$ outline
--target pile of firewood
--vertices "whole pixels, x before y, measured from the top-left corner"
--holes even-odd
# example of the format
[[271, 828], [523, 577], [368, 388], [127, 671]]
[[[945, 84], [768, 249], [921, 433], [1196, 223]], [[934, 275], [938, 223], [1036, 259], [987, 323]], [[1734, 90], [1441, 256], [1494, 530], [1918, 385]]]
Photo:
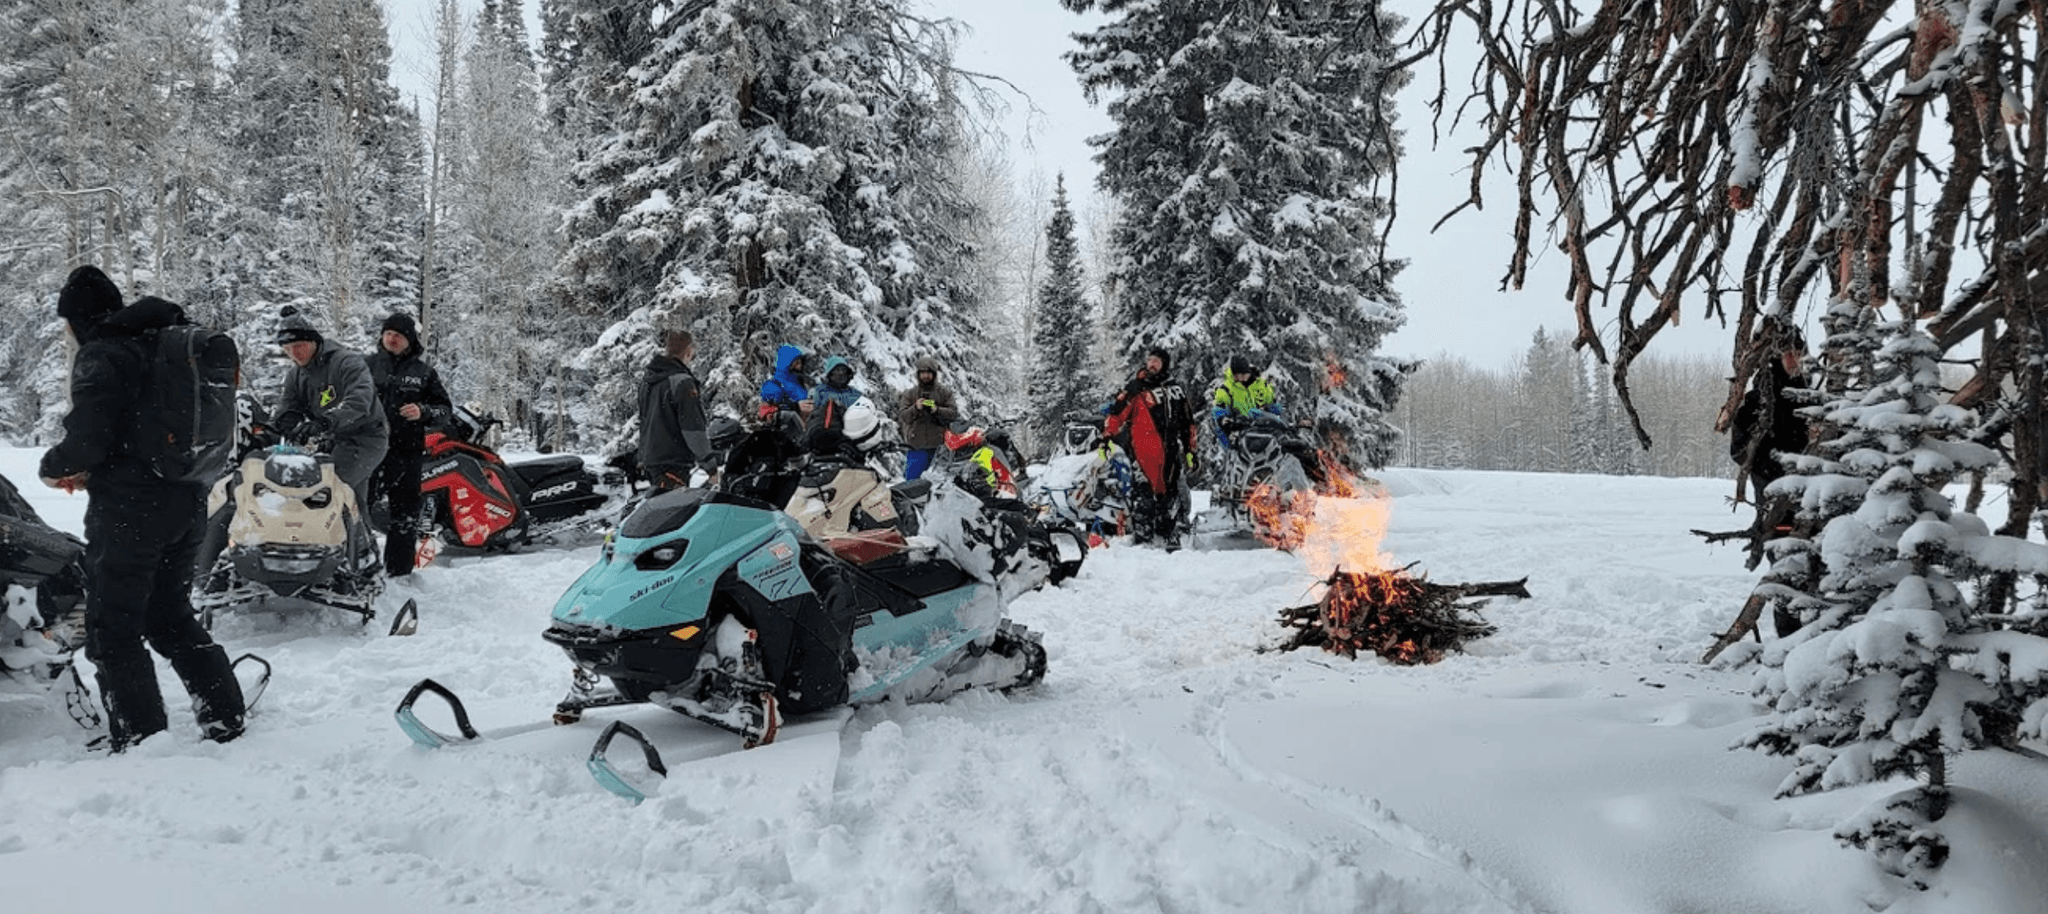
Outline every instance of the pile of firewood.
[[1477, 596], [1513, 596], [1528, 599], [1526, 580], [1450, 585], [1435, 584], [1407, 571], [1412, 565], [1394, 571], [1371, 573], [1338, 571], [1325, 581], [1325, 593], [1316, 604], [1281, 609], [1280, 623], [1292, 631], [1281, 651], [1313, 646], [1354, 658], [1362, 650], [1403, 665], [1438, 662], [1448, 651], [1460, 650], [1466, 642], [1492, 634], [1497, 628], [1476, 615], [1489, 601], [1468, 599]]

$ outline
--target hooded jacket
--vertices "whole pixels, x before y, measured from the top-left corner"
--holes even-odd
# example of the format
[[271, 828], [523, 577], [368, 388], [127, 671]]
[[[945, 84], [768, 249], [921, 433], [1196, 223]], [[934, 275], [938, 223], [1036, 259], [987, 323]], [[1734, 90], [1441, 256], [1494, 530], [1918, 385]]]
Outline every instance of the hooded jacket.
[[[130, 437], [138, 426], [136, 416], [150, 372], [152, 357], [150, 335], [156, 330], [189, 322], [180, 306], [160, 298], [146, 297], [82, 327], [74, 323], [83, 343], [74, 361], [71, 379], [71, 411], [64, 419], [65, 438], [43, 455], [38, 472], [44, 478], [57, 479], [88, 472], [87, 491], [180, 485], [157, 478], [135, 455]], [[195, 492], [203, 486], [191, 483]]]
[[[936, 450], [944, 447], [946, 430], [960, 417], [954, 392], [938, 382], [938, 363], [928, 355], [916, 360], [916, 371], [933, 371], [933, 383], [914, 385], [899, 396], [897, 418], [906, 447], [919, 450]], [[928, 400], [931, 408], [924, 408]]]
[[805, 354], [800, 347], [792, 344], [782, 344], [778, 349], [774, 372], [760, 387], [760, 398], [764, 404], [780, 409], [797, 409], [797, 404], [810, 398], [810, 394], [800, 375], [790, 366]]
[[324, 423], [339, 442], [389, 437], [390, 428], [367, 362], [363, 356], [328, 339], [321, 339], [312, 359], [304, 366], [294, 365], [284, 380], [278, 411], [280, 415], [295, 412]]
[[[386, 329], [396, 330], [406, 338], [408, 345], [404, 353], [395, 356], [380, 346], [366, 360], [390, 433], [391, 453], [417, 454], [423, 451], [426, 429], [447, 422], [452, 416], [452, 402], [435, 369], [424, 357], [416, 326], [410, 317], [395, 315], [385, 323]], [[399, 410], [408, 403], [420, 405], [422, 414], [418, 420], [406, 419]]]
[[640, 384], [639, 403], [640, 425], [638, 456], [641, 467], [651, 473], [658, 468], [665, 470], [685, 470], [706, 461], [711, 455], [707, 420], [703, 408], [700, 382], [684, 362], [666, 354], [656, 354], [646, 366]]
[[811, 391], [814, 408], [810, 421], [810, 430], [814, 432], [821, 429], [843, 427], [844, 412], [864, 396], [863, 392], [852, 384], [850, 379], [845, 386], [835, 386], [829, 380], [834, 370], [842, 366], [851, 371], [853, 367], [851, 362], [843, 357], [834, 356], [826, 360], [821, 382]]

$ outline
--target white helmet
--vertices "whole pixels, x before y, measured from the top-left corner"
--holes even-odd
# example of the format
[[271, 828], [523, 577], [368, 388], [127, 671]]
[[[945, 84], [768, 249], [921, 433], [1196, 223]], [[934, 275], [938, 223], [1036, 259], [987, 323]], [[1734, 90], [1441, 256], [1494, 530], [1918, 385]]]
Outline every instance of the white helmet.
[[869, 451], [885, 443], [888, 436], [883, 432], [884, 418], [869, 397], [861, 396], [845, 410], [843, 421], [843, 432], [848, 442], [863, 451]]

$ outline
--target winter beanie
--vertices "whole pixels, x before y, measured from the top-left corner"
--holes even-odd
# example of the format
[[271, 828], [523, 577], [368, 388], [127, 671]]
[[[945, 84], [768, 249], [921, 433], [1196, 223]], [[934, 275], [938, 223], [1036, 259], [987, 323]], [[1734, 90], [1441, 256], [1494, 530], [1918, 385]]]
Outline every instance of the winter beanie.
[[1170, 353], [1163, 348], [1155, 347], [1148, 351], [1148, 356], [1155, 356], [1159, 358], [1161, 362], [1161, 369], [1162, 373], [1171, 370], [1172, 364], [1172, 357]]
[[407, 340], [409, 353], [417, 354], [421, 348], [416, 322], [410, 315], [399, 312], [390, 315], [382, 323], [380, 331], [397, 331]]
[[96, 266], [87, 265], [76, 268], [68, 277], [58, 296], [58, 314], [72, 325], [74, 332], [89, 329], [123, 306], [122, 294], [114, 282]]
[[296, 306], [284, 306], [280, 314], [280, 327], [275, 341], [281, 345], [296, 342], [308, 341], [316, 343], [322, 341], [322, 335]]

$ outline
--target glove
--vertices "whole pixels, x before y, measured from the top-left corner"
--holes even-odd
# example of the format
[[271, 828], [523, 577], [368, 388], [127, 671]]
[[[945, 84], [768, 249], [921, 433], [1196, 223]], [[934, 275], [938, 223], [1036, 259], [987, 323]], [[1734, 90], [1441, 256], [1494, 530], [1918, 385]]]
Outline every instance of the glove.
[[1195, 470], [1197, 463], [1195, 452], [1190, 451], [1185, 456], [1185, 460], [1186, 468], [1190, 471]]
[[935, 400], [927, 398], [919, 400], [917, 404], [919, 408], [929, 413], [935, 411], [936, 407]]
[[1135, 396], [1145, 391], [1147, 387], [1144, 376], [1134, 376], [1123, 386], [1123, 392], [1129, 396]]

